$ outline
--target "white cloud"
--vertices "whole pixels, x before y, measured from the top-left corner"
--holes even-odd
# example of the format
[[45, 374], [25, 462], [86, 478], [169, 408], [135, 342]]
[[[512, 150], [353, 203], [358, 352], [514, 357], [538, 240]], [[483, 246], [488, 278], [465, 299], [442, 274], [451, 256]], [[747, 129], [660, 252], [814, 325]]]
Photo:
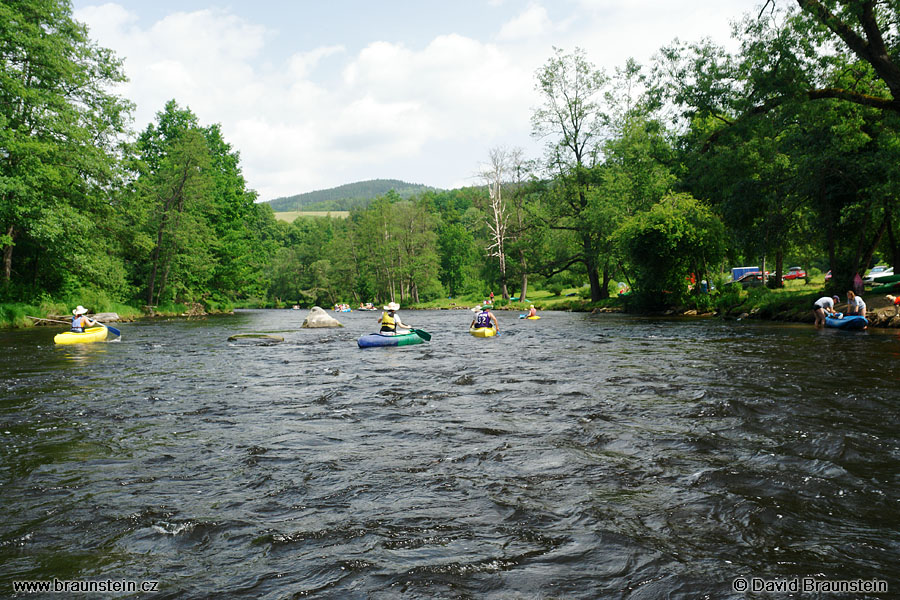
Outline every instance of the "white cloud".
[[[537, 1], [495, 29], [492, 42], [453, 32], [453, 26], [435, 19], [436, 29], [427, 42], [414, 47], [398, 41], [367, 40], [364, 46], [349, 50], [359, 40], [341, 39], [342, 31], [317, 38], [325, 43], [302, 46], [301, 35], [291, 35], [292, 48], [274, 45], [279, 32], [222, 9], [171, 13], [151, 23], [141, 22], [138, 15], [113, 2], [76, 11], [76, 18], [89, 24], [92, 38], [124, 58], [129, 81], [120, 92], [137, 104], [135, 128], [143, 130], [170, 98], [194, 110], [202, 124], [221, 123], [226, 140], [241, 153], [244, 175], [264, 200], [373, 177], [395, 178], [446, 187], [469, 179], [492, 146], [530, 145], [530, 115], [537, 101], [533, 88], [535, 71], [551, 54], [551, 44], [569, 50], [581, 45], [596, 64], [610, 68], [642, 51], [649, 55], [677, 34], [690, 39], [705, 27], [716, 28], [727, 12], [737, 18], [734, 4], [747, 4], [746, 0], [721, 0], [732, 8], [694, 7], [692, 0], [636, 1], [637, 6], [612, 0], [582, 0], [584, 5], [574, 14], [570, 5], [551, 5], [556, 19]], [[495, 9], [512, 11], [511, 3], [495, 4]]]
[[538, 37], [547, 33], [552, 29], [553, 25], [545, 8], [537, 4], [532, 4], [522, 13], [502, 26], [498, 35], [498, 40], [510, 41]]

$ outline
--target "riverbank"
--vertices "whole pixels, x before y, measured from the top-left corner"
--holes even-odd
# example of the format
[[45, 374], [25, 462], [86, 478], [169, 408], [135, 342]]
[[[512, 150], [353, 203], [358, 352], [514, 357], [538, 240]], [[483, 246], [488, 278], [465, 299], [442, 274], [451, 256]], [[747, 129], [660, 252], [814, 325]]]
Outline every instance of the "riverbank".
[[[187, 304], [175, 304], [158, 307], [148, 307], [141, 309], [128, 305], [114, 302], [104, 301], [95, 302], [85, 299], [82, 304], [89, 309], [88, 317], [103, 316], [97, 320], [110, 323], [132, 322], [144, 318], [169, 317], [201, 317], [214, 314], [233, 314], [233, 307], [222, 305], [204, 305], [199, 303]], [[0, 304], [0, 328], [22, 328], [40, 326], [59, 326], [70, 321], [72, 317], [67, 303], [48, 301], [35, 304], [21, 303], [10, 303]]]
[[[568, 289], [557, 295], [542, 291], [535, 292], [526, 302], [506, 302], [496, 298], [492, 311], [526, 312], [532, 303], [538, 311], [554, 310], [574, 312], [646, 314], [665, 316], [694, 316], [729, 319], [752, 319], [813, 324], [814, 318], [811, 306], [817, 299], [826, 294], [823, 281], [806, 282], [801, 280], [786, 282], [785, 287], [778, 289], [759, 287], [747, 289], [727, 288], [722, 293], [704, 294], [691, 298], [684, 304], [659, 310], [648, 310], [641, 306], [630, 296], [621, 296], [594, 302], [583, 298], [586, 289]], [[900, 321], [892, 302], [884, 294], [864, 295], [870, 327], [900, 328]], [[479, 304], [478, 300], [446, 298], [430, 302], [408, 305], [408, 309], [436, 309], [447, 310], [470, 309]], [[846, 312], [846, 296], [838, 305], [837, 310]]]
[[[800, 281], [788, 283], [784, 288], [775, 290], [761, 287], [747, 290], [730, 288], [721, 293], [705, 294], [690, 298], [685, 304], [651, 312], [640, 306], [629, 296], [614, 297], [595, 302], [585, 299], [586, 290], [570, 288], [557, 294], [541, 290], [533, 292], [525, 302], [503, 300], [496, 297], [492, 310], [525, 313], [533, 304], [539, 312], [548, 310], [574, 312], [649, 314], [668, 316], [692, 316], [813, 323], [812, 303], [826, 293], [823, 282], [806, 283]], [[234, 313], [235, 306], [211, 303], [176, 304], [141, 309], [100, 298], [85, 298], [82, 302], [93, 314], [114, 313], [118, 316], [109, 322], [129, 322], [144, 318], [163, 317], [201, 317], [209, 315]], [[45, 325], [59, 326], [53, 320], [68, 321], [71, 317], [67, 302], [43, 302], [38, 304], [13, 303], [0, 305], [0, 328], [18, 328]], [[868, 309], [867, 316], [872, 327], [900, 328], [900, 319], [891, 301], [883, 294], [864, 296]], [[433, 309], [438, 310], [470, 310], [484, 301], [471, 297], [465, 298], [443, 298], [429, 302], [404, 305], [403, 310]], [[240, 308], [263, 308], [253, 303], [248, 303]], [[837, 305], [838, 310], [846, 310], [846, 303]]]

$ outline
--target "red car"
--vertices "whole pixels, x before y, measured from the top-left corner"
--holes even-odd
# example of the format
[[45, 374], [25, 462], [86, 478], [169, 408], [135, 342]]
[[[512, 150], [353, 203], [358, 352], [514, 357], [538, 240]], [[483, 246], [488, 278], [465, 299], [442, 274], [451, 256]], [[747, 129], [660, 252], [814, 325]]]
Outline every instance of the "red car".
[[791, 267], [788, 272], [783, 275], [782, 280], [791, 280], [806, 277], [806, 272], [800, 267]]

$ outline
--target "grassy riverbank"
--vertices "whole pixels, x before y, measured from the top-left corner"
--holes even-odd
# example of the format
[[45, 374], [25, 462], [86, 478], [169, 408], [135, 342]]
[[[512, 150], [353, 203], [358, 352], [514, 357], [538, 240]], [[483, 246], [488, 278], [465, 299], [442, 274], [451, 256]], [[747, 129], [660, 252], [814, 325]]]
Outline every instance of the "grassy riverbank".
[[[738, 286], [723, 286], [716, 292], [691, 297], [682, 305], [660, 309], [647, 308], [632, 296], [616, 297], [591, 303], [587, 287], [562, 289], [558, 294], [540, 289], [529, 294], [526, 302], [513, 301], [507, 302], [495, 296], [494, 311], [526, 312], [532, 304], [540, 311], [554, 310], [578, 312], [624, 312], [636, 314], [693, 315], [727, 318], [744, 318], [796, 322], [813, 322], [811, 304], [825, 293], [823, 280], [820, 275], [818, 280], [785, 282], [785, 287], [780, 289], [758, 287], [743, 289]], [[0, 328], [13, 328], [55, 324], [28, 318], [69, 320], [73, 306], [83, 304], [92, 314], [116, 312], [120, 321], [131, 321], [144, 317], [185, 317], [230, 313], [236, 308], [272, 308], [263, 301], [246, 301], [238, 305], [210, 302], [202, 304], [175, 304], [153, 307], [152, 311], [113, 301], [100, 294], [85, 291], [72, 300], [45, 300], [34, 303], [0, 303]], [[900, 317], [895, 317], [893, 305], [882, 295], [864, 295], [871, 325], [877, 327], [900, 327]], [[480, 295], [439, 299], [425, 303], [406, 305], [402, 309], [467, 310], [485, 301]], [[837, 310], [846, 309], [846, 305], [838, 304]]]
[[105, 313], [117, 313], [119, 322], [127, 322], [146, 317], [198, 316], [208, 314], [217, 314], [234, 312], [230, 304], [210, 302], [203, 304], [171, 304], [149, 308], [139, 308], [111, 300], [102, 293], [85, 291], [78, 294], [77, 298], [64, 300], [46, 299], [30, 303], [0, 303], [0, 328], [18, 328], [45, 325], [61, 326], [56, 321], [67, 321], [71, 319], [73, 307], [80, 305], [87, 307], [90, 315]]
[[[595, 302], [585, 298], [588, 294], [587, 288], [566, 289], [557, 295], [543, 290], [530, 293], [527, 302], [505, 302], [495, 297], [494, 310], [507, 310], [526, 312], [532, 303], [538, 311], [557, 310], [580, 312], [624, 312], [638, 314], [651, 314], [744, 318], [792, 322], [812, 323], [814, 319], [811, 307], [816, 300], [826, 294], [824, 279], [821, 275], [808, 281], [802, 280], [786, 281], [782, 289], [770, 289], [762, 286], [744, 289], [739, 286], [723, 286], [717, 291], [688, 298], [683, 304], [662, 309], [654, 309], [641, 305], [639, 300], [630, 296], [617, 297]], [[867, 315], [873, 327], [900, 327], [900, 317], [895, 317], [893, 305], [884, 295], [863, 295], [868, 307]], [[444, 298], [430, 302], [411, 305], [403, 308], [416, 309], [468, 309], [482, 303], [485, 298], [475, 297]], [[841, 293], [844, 302], [836, 307], [839, 311], [846, 310], [846, 293]]]

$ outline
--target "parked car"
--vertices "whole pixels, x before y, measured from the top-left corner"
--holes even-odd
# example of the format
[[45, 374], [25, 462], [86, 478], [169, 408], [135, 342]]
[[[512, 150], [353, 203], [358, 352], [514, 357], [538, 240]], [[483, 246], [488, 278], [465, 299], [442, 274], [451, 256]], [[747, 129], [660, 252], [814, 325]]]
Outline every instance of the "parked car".
[[806, 277], [806, 272], [800, 267], [790, 267], [787, 273], [783, 274], [782, 280], [791, 280]]
[[[763, 284], [763, 276], [761, 272], [757, 271], [755, 272], [747, 273], [735, 280], [727, 283], [727, 285], [740, 285], [744, 288], [752, 286], [758, 286]], [[766, 274], [768, 277], [768, 272]]]
[[862, 279], [863, 283], [868, 284], [872, 284], [875, 278], [885, 276], [893, 275], [893, 268], [886, 265], [877, 265], [871, 269], [867, 275]]

